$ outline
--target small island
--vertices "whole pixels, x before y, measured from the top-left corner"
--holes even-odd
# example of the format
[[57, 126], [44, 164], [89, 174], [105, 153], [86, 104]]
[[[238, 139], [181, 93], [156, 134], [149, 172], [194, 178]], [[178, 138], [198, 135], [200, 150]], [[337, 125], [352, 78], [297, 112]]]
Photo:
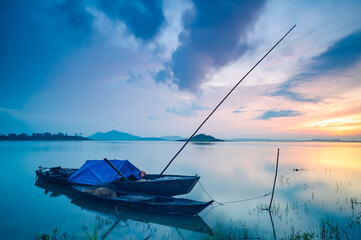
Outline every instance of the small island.
[[[214, 138], [214, 137], [209, 135], [203, 134], [200, 134], [196, 135], [189, 141], [194, 142], [223, 142], [224, 140]], [[187, 141], [187, 139], [183, 139], [181, 140], [177, 140], [180, 141]]]
[[28, 135], [25, 133], [20, 134], [10, 133], [7, 135], [0, 135], [0, 141], [45, 141], [52, 140], [63, 141], [68, 140], [75, 141], [73, 140], [79, 141], [86, 140], [90, 140], [92, 139], [82, 137], [82, 134], [69, 135], [65, 133], [52, 134], [48, 132], [44, 133], [33, 133], [32, 135]]

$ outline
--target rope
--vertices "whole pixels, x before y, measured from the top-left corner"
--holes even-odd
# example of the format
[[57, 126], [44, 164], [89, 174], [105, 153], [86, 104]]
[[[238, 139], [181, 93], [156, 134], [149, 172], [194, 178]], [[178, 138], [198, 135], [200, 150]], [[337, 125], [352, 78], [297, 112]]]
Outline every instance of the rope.
[[116, 205], [115, 210], [117, 216], [120, 217], [120, 212], [119, 214], [118, 209], [119, 201]]
[[[231, 201], [225, 202], [220, 202], [216, 200], [212, 197], [209, 194], [205, 189], [199, 180], [199, 183], [201, 187], [208, 197], [215, 202], [219, 204], [218, 206], [222, 205], [233, 203], [243, 202], [257, 199], [265, 197], [271, 194], [271, 192], [265, 194], [260, 196], [248, 198], [247, 199], [243, 199]], [[218, 207], [216, 206], [212, 206], [213, 208]]]
[[210, 199], [217, 203], [221, 205], [223, 205], [223, 204], [219, 202], [210, 196], [206, 190], [204, 188], [199, 179], [199, 183], [204, 192], [205, 192]]
[[242, 202], [246, 201], [253, 200], [265, 197], [271, 194], [272, 193], [267, 193], [265, 194], [257, 197], [247, 198], [249, 199], [234, 200], [236, 201], [223, 202], [223, 206], [225, 204], [233, 203]]

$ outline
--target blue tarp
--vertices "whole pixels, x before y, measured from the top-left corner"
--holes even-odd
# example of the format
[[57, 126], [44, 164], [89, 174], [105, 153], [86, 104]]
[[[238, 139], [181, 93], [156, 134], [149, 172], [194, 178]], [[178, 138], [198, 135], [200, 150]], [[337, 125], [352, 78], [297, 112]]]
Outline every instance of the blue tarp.
[[[83, 166], [76, 172], [69, 177], [68, 181], [72, 183], [91, 185], [95, 185], [99, 184], [112, 182], [121, 178], [122, 178], [116, 171], [103, 160], [87, 160]], [[132, 175], [141, 180], [141, 171], [127, 160], [109, 160], [111, 164], [121, 172], [127, 178]]]

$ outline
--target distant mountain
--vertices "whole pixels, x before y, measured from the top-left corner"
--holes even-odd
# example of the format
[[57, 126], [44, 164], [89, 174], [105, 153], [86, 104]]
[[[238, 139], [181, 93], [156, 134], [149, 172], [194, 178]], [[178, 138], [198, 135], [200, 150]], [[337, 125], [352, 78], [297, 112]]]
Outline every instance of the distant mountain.
[[141, 137], [141, 138], [137, 140], [142, 141], [166, 141], [166, 140], [162, 138], [152, 137]]
[[280, 139], [282, 140], [276, 139], [271, 139], [255, 138], [238, 138], [234, 139], [228, 141], [245, 142], [300, 142], [304, 140], [300, 140], [284, 139]]
[[170, 141], [175, 141], [184, 139], [184, 137], [176, 136], [163, 136], [160, 138]]
[[114, 130], [104, 133], [100, 132], [98, 132], [88, 137], [89, 138], [95, 140], [139, 140], [140, 138], [140, 137], [126, 133], [121, 132]]
[[[225, 140], [223, 140], [214, 138], [214, 137], [209, 135], [203, 134], [199, 134], [197, 135], [196, 135], [189, 141], [194, 142], [220, 142]], [[183, 140], [178, 140], [181, 141], [187, 141], [187, 139], [181, 139]]]
[[344, 140], [338, 139], [313, 139], [310, 141], [323, 142], [344, 142]]
[[320, 139], [304, 140], [286, 139], [272, 139], [254, 138], [239, 138], [230, 140], [227, 141], [242, 142], [359, 142], [361, 141], [354, 140], [350, 140], [332, 139]]
[[89, 139], [96, 140], [113, 141], [111, 140], [118, 141], [162, 141], [166, 140], [162, 138], [148, 137], [141, 137], [137, 136], [127, 133], [121, 132], [114, 130], [104, 133], [100, 132], [98, 132], [88, 137]]
[[[78, 137], [72, 136], [68, 136], [67, 140], [89, 140], [89, 139], [93, 140], [116, 141], [184, 141], [188, 140], [179, 136], [164, 136], [159, 138], [155, 137], [142, 137], [114, 130], [104, 133], [98, 132], [88, 137], [88, 139], [77, 136]], [[225, 140], [217, 139], [212, 136], [204, 134], [198, 134], [191, 139], [192, 142], [221, 142], [225, 141], [230, 142], [361, 142], [359, 141], [346, 140], [336, 139], [320, 139], [304, 140], [282, 139], [277, 139], [255, 138], [238, 138], [229, 140]], [[0, 136], [0, 140], [6, 140], [7, 136]]]

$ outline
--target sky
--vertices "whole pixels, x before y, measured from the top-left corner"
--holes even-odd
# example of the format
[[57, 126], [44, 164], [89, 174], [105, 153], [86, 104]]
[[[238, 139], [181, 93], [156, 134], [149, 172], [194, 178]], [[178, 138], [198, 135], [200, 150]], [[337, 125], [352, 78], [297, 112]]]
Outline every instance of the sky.
[[328, 139], [361, 140], [361, 0], [336, 1], [332, 0], [311, 1], [261, 0], [249, 1], [231, 0], [227, 1], [185, 0], [166, 1], [150, 0], [123, 1], [101, 0], [12, 0], [0, 0], [0, 133], [64, 132], [69, 134], [82, 133], [85, 137], [100, 131], [116, 130], [140, 136], [190, 136], [218, 103], [244, 75], [293, 25], [298, 25], [238, 87], [199, 131], [219, 138]]

